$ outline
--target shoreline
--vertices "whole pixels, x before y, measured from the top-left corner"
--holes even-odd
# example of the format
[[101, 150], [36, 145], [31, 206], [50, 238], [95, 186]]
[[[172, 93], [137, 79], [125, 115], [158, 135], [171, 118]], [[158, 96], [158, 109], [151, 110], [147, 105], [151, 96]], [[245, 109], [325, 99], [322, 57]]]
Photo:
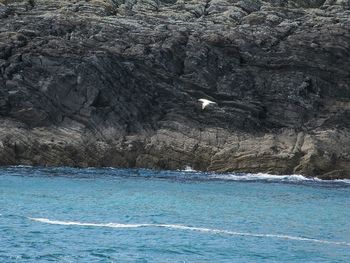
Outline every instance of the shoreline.
[[[350, 179], [350, 137], [346, 131], [332, 130], [314, 132], [310, 134], [289, 129], [282, 130], [277, 133], [263, 133], [259, 134], [239, 133], [217, 128], [200, 129], [174, 122], [172, 128], [165, 127], [156, 131], [152, 131], [131, 135], [123, 135], [109, 129], [100, 129], [98, 133], [92, 133], [75, 122], [63, 127], [52, 127], [28, 129], [16, 126], [14, 122], [6, 122], [0, 129], [0, 165], [28, 165], [84, 167], [109, 167], [142, 168], [169, 170], [181, 170], [188, 166], [199, 171], [286, 174], [300, 174], [307, 177], [318, 177], [322, 179]], [[338, 138], [337, 143], [331, 138]]]

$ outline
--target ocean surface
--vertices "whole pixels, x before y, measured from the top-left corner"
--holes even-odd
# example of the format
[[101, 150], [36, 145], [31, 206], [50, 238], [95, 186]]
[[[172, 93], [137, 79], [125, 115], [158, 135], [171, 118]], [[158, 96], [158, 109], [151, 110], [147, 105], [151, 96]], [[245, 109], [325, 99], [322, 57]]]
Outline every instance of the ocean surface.
[[0, 263], [24, 262], [260, 262], [350, 262], [350, 180], [324, 181], [316, 179], [307, 179], [301, 176], [272, 176], [264, 174], [227, 174], [201, 173], [193, 171], [160, 171], [110, 168], [98, 169], [10, 167], [0, 169]]

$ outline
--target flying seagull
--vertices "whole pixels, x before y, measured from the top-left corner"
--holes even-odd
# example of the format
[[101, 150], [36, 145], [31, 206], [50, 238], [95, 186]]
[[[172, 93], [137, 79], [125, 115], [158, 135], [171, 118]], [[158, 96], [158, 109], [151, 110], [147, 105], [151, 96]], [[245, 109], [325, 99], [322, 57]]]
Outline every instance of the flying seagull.
[[198, 102], [199, 100], [202, 104], [202, 110], [204, 110], [206, 106], [210, 105], [211, 104], [216, 104], [218, 103], [205, 99], [199, 99]]

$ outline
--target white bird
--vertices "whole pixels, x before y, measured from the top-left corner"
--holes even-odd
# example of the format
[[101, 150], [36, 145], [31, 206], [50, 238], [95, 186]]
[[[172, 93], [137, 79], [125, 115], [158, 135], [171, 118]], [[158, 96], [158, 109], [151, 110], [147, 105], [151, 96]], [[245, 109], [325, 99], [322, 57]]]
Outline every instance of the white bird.
[[210, 105], [211, 104], [216, 104], [218, 103], [205, 99], [198, 99], [198, 102], [199, 100], [202, 104], [202, 110], [204, 110], [206, 106]]

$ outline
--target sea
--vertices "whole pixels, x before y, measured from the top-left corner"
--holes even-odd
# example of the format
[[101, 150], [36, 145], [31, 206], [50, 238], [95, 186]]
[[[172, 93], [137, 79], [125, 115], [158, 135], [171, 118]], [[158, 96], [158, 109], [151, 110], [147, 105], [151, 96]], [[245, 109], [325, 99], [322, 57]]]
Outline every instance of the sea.
[[208, 173], [194, 171], [190, 168], [180, 171], [161, 171], [140, 169], [88, 168], [83, 169], [63, 167], [54, 168], [19, 166], [0, 168], [0, 263], [23, 262], [200, 262], [343, 262], [350, 263], [350, 180], [323, 181], [316, 178], [310, 179], [300, 175], [276, 176], [266, 174]]

